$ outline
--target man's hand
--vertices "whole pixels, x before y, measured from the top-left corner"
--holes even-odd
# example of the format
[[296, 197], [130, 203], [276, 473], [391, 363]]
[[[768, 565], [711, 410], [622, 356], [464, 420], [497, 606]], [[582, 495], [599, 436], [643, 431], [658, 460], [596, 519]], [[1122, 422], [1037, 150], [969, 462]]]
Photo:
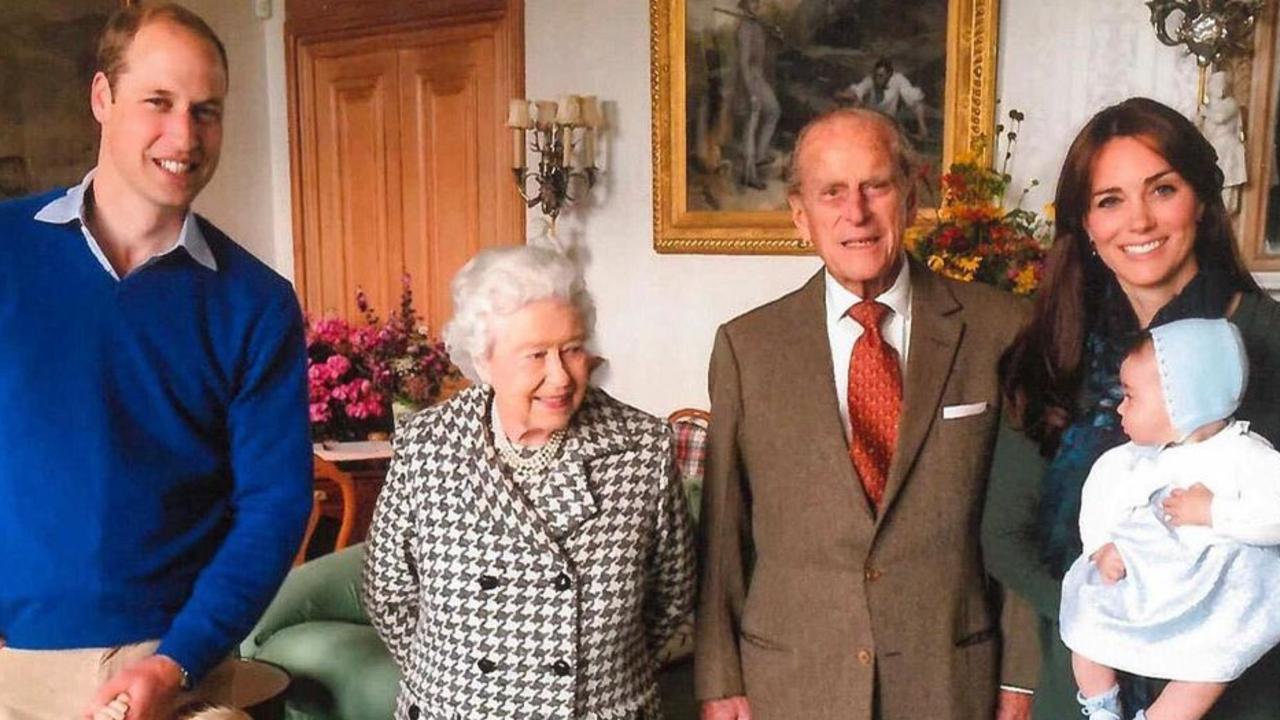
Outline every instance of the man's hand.
[[1126, 569], [1122, 559], [1114, 543], [1107, 543], [1090, 557], [1098, 569], [1105, 582], [1109, 584], [1113, 584], [1124, 578], [1126, 574]]
[[1174, 489], [1163, 502], [1163, 508], [1166, 515], [1166, 520], [1175, 526], [1192, 525], [1210, 526], [1212, 524], [1211, 507], [1214, 495], [1207, 487], [1200, 483], [1196, 483], [1188, 489]]
[[700, 720], [751, 720], [752, 716], [747, 698], [742, 695], [723, 699], [703, 701], [700, 714]]
[[1028, 693], [1024, 693], [1007, 690], [1000, 690], [996, 714], [996, 720], [1030, 720], [1034, 695]]
[[182, 671], [176, 662], [164, 655], [153, 655], [132, 663], [110, 678], [98, 688], [91, 706], [85, 710], [84, 718], [93, 718], [95, 714], [109, 706], [122, 693], [127, 695], [128, 710], [127, 715], [128, 720], [168, 720], [172, 712], [180, 690]]

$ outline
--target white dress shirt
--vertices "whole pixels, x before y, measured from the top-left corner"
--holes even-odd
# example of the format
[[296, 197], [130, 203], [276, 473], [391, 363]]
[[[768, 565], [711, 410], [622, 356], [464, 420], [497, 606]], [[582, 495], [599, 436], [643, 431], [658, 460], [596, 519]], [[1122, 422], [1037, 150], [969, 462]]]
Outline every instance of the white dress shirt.
[[[828, 271], [824, 273], [827, 334], [832, 356], [833, 371], [841, 422], [847, 439], [851, 438], [848, 401], [849, 369], [853, 346], [864, 331], [862, 326], [847, 315], [851, 307], [863, 299], [843, 287]], [[908, 264], [904, 258], [899, 272], [892, 286], [874, 299], [892, 310], [881, 327], [883, 339], [898, 352], [900, 370], [905, 381], [911, 321], [911, 288]]]
[[[34, 217], [37, 221], [59, 225], [77, 221], [89, 250], [108, 274], [116, 281], [121, 280], [97, 240], [93, 236], [86, 221], [85, 201], [96, 171], [96, 167], [86, 175], [80, 184], [68, 189], [64, 195], [58, 197], [40, 209]], [[216, 260], [200, 229], [193, 212], [187, 210], [183, 223], [173, 245], [155, 254], [135, 269], [140, 269], [173, 252], [180, 247], [185, 249], [192, 259], [211, 270], [217, 271]]]

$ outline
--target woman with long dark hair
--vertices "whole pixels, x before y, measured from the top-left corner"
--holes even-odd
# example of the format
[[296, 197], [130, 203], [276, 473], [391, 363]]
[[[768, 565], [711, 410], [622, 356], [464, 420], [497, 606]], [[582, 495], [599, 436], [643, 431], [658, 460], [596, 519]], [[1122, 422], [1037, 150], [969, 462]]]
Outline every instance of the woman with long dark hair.
[[[1280, 306], [1261, 291], [1239, 258], [1228, 214], [1221, 201], [1222, 178], [1213, 149], [1191, 122], [1169, 107], [1147, 98], [1133, 98], [1102, 110], [1085, 125], [1069, 149], [1057, 186], [1055, 238], [1031, 321], [1002, 361], [1003, 382], [1010, 420], [998, 443], [983, 525], [983, 549], [990, 572], [1008, 588], [1030, 601], [1039, 615], [1042, 665], [1033, 718], [1058, 720], [1079, 715], [1069, 653], [1059, 638], [1057, 623], [1063, 573], [1082, 552], [1078, 526], [1082, 484], [1097, 457], [1126, 441], [1116, 409], [1124, 395], [1117, 376], [1123, 355], [1143, 330], [1183, 318], [1228, 318], [1241, 329], [1251, 366], [1250, 382], [1237, 416], [1274, 444], [1280, 441]], [[1280, 651], [1272, 651], [1229, 688], [1207, 718], [1242, 720], [1273, 718], [1280, 703]], [[1148, 706], [1159, 690], [1159, 680], [1126, 677], [1121, 684], [1127, 717]]]

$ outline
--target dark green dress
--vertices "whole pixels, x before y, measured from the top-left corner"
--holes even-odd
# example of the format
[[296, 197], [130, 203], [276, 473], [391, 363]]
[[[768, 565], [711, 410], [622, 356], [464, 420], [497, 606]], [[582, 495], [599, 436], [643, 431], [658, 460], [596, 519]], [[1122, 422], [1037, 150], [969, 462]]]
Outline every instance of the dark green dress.
[[[1008, 589], [1027, 599], [1039, 615], [1038, 635], [1042, 654], [1040, 681], [1036, 690], [1033, 720], [1061, 720], [1080, 716], [1069, 652], [1060, 640], [1057, 622], [1061, 588], [1045, 557], [1040, 526], [1044, 474], [1048, 464], [1033, 441], [1007, 425], [1001, 429], [995, 452], [982, 529], [984, 555], [989, 572]], [[1251, 422], [1251, 429], [1280, 447], [1280, 304], [1262, 294], [1245, 294], [1231, 320], [1242, 332], [1251, 366], [1248, 387], [1237, 417]], [[1280, 649], [1275, 649], [1230, 686], [1205, 720], [1275, 720], [1280, 717]], [[1132, 715], [1138, 708], [1126, 709], [1126, 718]]]

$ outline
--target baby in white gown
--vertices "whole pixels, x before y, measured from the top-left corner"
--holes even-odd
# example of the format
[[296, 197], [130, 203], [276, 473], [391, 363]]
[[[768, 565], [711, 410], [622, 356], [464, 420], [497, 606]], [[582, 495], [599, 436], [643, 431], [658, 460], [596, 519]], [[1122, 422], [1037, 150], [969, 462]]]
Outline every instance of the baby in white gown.
[[1126, 357], [1119, 376], [1126, 395], [1118, 410], [1131, 442], [1105, 453], [1093, 467], [1083, 489], [1080, 526], [1084, 552], [1064, 576], [1060, 621], [1062, 640], [1071, 649], [1080, 702], [1090, 720], [1121, 720], [1115, 670], [1171, 680], [1154, 704], [1134, 717], [1149, 720], [1197, 720], [1205, 715], [1230, 682], [1280, 641], [1280, 454], [1243, 422], [1230, 419], [1241, 399], [1247, 376], [1247, 360], [1240, 334], [1226, 320], [1182, 320], [1152, 329], [1149, 337]]

